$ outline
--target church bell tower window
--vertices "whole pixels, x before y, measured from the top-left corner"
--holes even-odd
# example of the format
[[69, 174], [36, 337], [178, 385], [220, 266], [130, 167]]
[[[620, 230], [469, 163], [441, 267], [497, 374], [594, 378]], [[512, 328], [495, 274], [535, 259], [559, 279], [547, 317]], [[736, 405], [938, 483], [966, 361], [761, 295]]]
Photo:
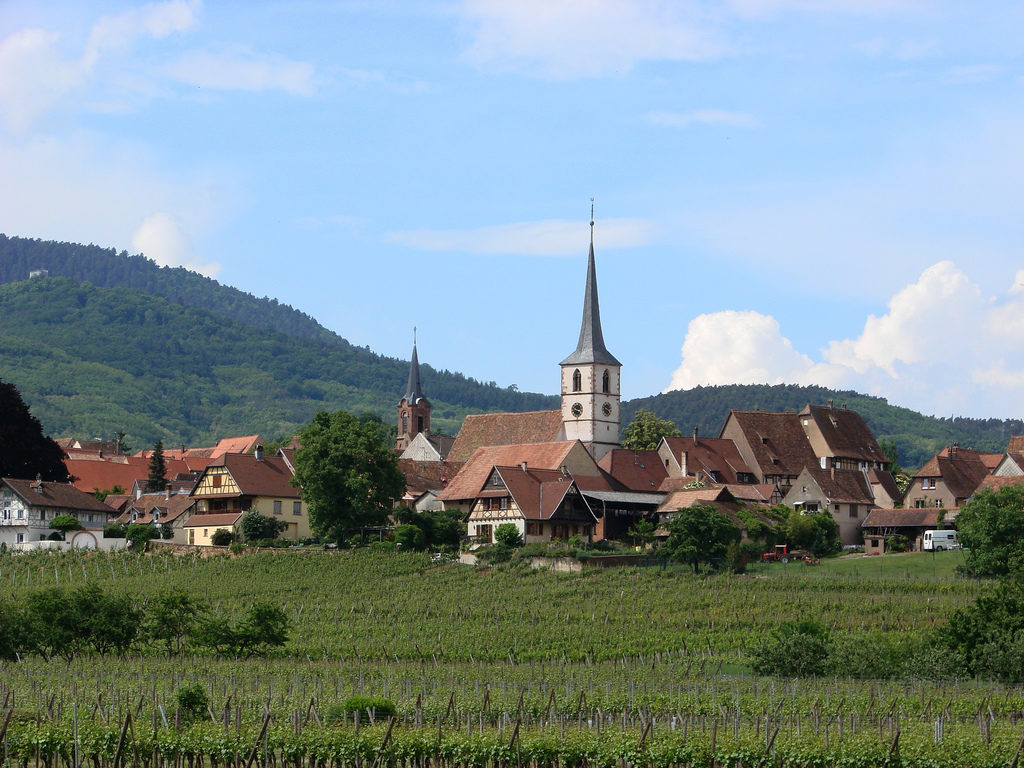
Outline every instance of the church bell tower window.
[[580, 370], [576, 369], [573, 374], [573, 391], [578, 392], [582, 390], [581, 374]]
[[609, 371], [605, 368], [602, 378], [602, 393], [609, 393], [609, 388], [610, 376]]

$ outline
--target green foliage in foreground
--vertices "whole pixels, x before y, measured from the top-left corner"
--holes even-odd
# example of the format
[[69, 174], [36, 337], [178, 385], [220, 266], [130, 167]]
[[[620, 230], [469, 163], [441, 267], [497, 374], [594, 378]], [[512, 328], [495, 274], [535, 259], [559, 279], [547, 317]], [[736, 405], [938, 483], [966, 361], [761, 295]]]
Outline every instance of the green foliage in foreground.
[[961, 510], [957, 518], [957, 527], [962, 545], [967, 550], [966, 571], [979, 576], [1005, 576], [1011, 574], [1024, 574], [1024, 486], [1007, 486], [996, 491], [986, 490], [979, 491]]
[[[988, 744], [976, 733], [955, 731], [937, 742], [932, 722], [901, 724], [899, 740], [870, 728], [840, 738], [833, 729], [831, 741], [818, 730], [791, 734], [780, 720], [774, 740], [746, 726], [735, 733], [723, 723], [711, 733], [705, 718], [670, 729], [663, 723], [646, 734], [640, 729], [617, 730], [612, 723], [600, 731], [588, 723], [573, 724], [562, 733], [557, 727], [520, 731], [514, 740], [509, 731], [493, 728], [470, 734], [458, 728], [407, 728], [382, 725], [361, 728], [307, 727], [298, 733], [290, 724], [277, 724], [269, 729], [264, 745], [269, 761], [298, 768], [328, 765], [347, 768], [383, 763], [398, 768], [411, 768], [429, 763], [440, 768], [502, 766], [521, 764], [541, 768], [616, 768], [623, 765], [668, 768], [676, 766], [739, 766], [771, 765], [786, 768], [874, 768], [885, 765], [906, 768], [1005, 768], [1015, 753], [1019, 735], [1012, 728], [996, 728]], [[209, 723], [182, 730], [137, 728], [125, 746], [131, 755], [155, 756], [163, 767], [179, 760], [195, 767], [231, 764], [248, 754], [257, 740], [258, 726], [238, 731]], [[72, 732], [69, 724], [16, 724], [7, 737], [11, 762], [26, 764], [40, 756], [49, 765], [74, 753]], [[119, 739], [118, 727], [95, 724], [80, 727], [78, 753], [80, 760], [101, 768], [112, 765]]]

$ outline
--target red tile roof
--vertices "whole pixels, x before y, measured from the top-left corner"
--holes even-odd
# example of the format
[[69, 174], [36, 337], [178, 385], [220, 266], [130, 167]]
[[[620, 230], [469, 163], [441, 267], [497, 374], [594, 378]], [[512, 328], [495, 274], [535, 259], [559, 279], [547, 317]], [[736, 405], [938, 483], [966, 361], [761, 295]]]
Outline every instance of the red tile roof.
[[428, 490], [440, 490], [446, 487], [451, 479], [455, 477], [462, 468], [463, 463], [457, 462], [419, 461], [408, 459], [398, 459], [399, 468], [406, 480], [406, 495], [416, 497]]
[[872, 469], [868, 471], [868, 481], [873, 485], [879, 485], [885, 492], [895, 503], [899, 503], [902, 497], [893, 475], [887, 470]]
[[712, 486], [707, 488], [676, 491], [671, 492], [658, 507], [658, 513], [664, 513], [712, 502], [736, 502], [734, 498], [728, 489], [723, 486]]
[[1024, 435], [1015, 435], [1010, 437], [1007, 449], [1007, 453], [1024, 453]]
[[730, 439], [693, 436], [694, 437], [667, 437], [663, 439], [675, 461], [682, 467], [684, 463], [683, 454], [685, 453], [686, 474], [696, 476], [697, 472], [703, 473], [718, 483], [738, 483], [738, 473], [754, 474], [752, 469], [744, 462], [734, 442]]
[[865, 528], [914, 527], [936, 528], [941, 515], [943, 520], [947, 522], [951, 520], [949, 510], [938, 508], [908, 508], [906, 509], [872, 509], [861, 525]]
[[242, 515], [241, 511], [236, 513], [196, 514], [191, 516], [184, 524], [183, 527], [230, 527], [234, 525]]
[[[221, 458], [222, 463], [214, 466], [225, 466], [240, 490], [240, 495], [299, 499], [302, 493], [289, 482], [293, 475], [290, 468], [283, 458], [276, 456], [258, 459], [252, 454], [238, 454], [228, 453]], [[192, 497], [201, 498], [206, 495], [192, 492]], [[220, 497], [225, 494], [215, 494]]]
[[985, 453], [969, 449], [946, 447], [934, 456], [914, 475], [915, 479], [928, 477], [941, 478], [950, 492], [957, 499], [967, 499], [1003, 458], [1003, 454]]
[[169, 496], [165, 493], [150, 493], [133, 500], [118, 518], [120, 522], [126, 523], [131, 522], [130, 517], [132, 508], [139, 514], [134, 522], [141, 524], [148, 524], [153, 522], [153, 512], [157, 510], [161, 513], [159, 523], [168, 523], [173, 522], [195, 505], [195, 501], [189, 494], [173, 493]]
[[800, 418], [808, 417], [813, 419], [833, 456], [873, 462], [885, 463], [887, 458], [864, 420], [857, 412], [843, 408], [807, 404], [799, 413]]
[[1002, 488], [1009, 486], [1013, 486], [1024, 485], [1024, 476], [1001, 476], [987, 475], [981, 482], [975, 491], [975, 493], [982, 490], [988, 490], [997, 491]]
[[[450, 501], [476, 498], [481, 489], [495, 466], [513, 466], [526, 462], [528, 466], [540, 469], [560, 469], [575, 446], [580, 445], [579, 441], [560, 441], [546, 443], [488, 446], [478, 448], [455, 477], [450, 480], [448, 486], [439, 495], [438, 499]], [[600, 470], [595, 463], [593, 475], [600, 475]]]
[[560, 410], [513, 413], [487, 413], [467, 416], [447, 456], [450, 461], [468, 461], [477, 449], [488, 446], [554, 442], [562, 438], [562, 418]]
[[41, 507], [58, 510], [96, 512], [111, 515], [115, 512], [110, 506], [70, 484], [53, 482], [11, 478], [3, 478], [2, 483], [6, 485], [30, 507]]
[[635, 451], [628, 449], [611, 449], [598, 462], [598, 466], [626, 488], [637, 491], [656, 491], [667, 476], [667, 472], [656, 450]]
[[874, 497], [864, 472], [857, 470], [849, 470], [810, 468], [806, 468], [792, 485], [791, 494], [808, 476], [812, 479], [830, 502], [846, 502], [860, 504], [873, 504]]
[[806, 436], [795, 412], [777, 412], [732, 410], [729, 415], [735, 419], [750, 448], [763, 476], [772, 475], [798, 475], [803, 468], [819, 466], [819, 462]]
[[593, 522], [597, 518], [591, 513], [584, 515], [575, 515], [559, 508], [566, 496], [575, 485], [571, 477], [566, 477], [561, 471], [528, 468], [524, 470], [520, 465], [512, 467], [495, 467], [506, 487], [525, 518], [533, 520], [547, 520], [555, 518], [560, 519], [578, 519]]

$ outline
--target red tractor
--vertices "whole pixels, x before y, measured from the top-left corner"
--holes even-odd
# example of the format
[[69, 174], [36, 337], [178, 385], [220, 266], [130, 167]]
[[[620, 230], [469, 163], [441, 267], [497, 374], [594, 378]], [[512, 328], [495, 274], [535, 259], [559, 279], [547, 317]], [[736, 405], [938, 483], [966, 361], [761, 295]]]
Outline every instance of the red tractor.
[[804, 551], [795, 551], [789, 552], [787, 544], [776, 544], [773, 551], [769, 551], [762, 554], [760, 561], [764, 563], [773, 562], [787, 563], [791, 561], [800, 560], [809, 565], [817, 565], [820, 561], [809, 553]]

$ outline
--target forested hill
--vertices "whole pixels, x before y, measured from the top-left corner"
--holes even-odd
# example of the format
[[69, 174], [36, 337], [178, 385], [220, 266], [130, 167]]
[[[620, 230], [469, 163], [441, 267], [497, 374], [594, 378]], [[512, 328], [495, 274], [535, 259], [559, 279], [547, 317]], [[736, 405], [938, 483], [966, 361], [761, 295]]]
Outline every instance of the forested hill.
[[685, 435], [696, 425], [702, 435], [717, 436], [722, 428], [730, 409], [775, 411], [798, 410], [808, 403], [823, 405], [831, 398], [836, 408], [845, 405], [863, 417], [879, 441], [892, 440], [898, 448], [901, 466], [912, 471], [918, 469], [939, 450], [955, 440], [963, 447], [992, 452], [1004, 452], [1011, 434], [1024, 434], [1024, 422], [1017, 419], [938, 418], [926, 416], [906, 408], [891, 405], [883, 398], [869, 396], [850, 391], [837, 391], [821, 387], [788, 385], [724, 385], [674, 391], [631, 401], [623, 404], [623, 420], [628, 421], [638, 408], [644, 408], [676, 423]]
[[[325, 346], [338, 369], [335, 375], [354, 391], [365, 390], [363, 395], [323, 403], [332, 407], [370, 410], [392, 419], [390, 410], [404, 391], [409, 362], [379, 355], [366, 348], [355, 346], [298, 310], [270, 298], [259, 298], [183, 268], [161, 267], [145, 257], [93, 246], [13, 237], [0, 234], [0, 284], [27, 280], [30, 270], [47, 269], [51, 278], [64, 278], [102, 288], [124, 288], [136, 293], [161, 297], [170, 303], [193, 308], [238, 327], [246, 327]], [[446, 370], [439, 371], [426, 364], [420, 366], [429, 399], [453, 405], [452, 415], [442, 416], [438, 428], [456, 429], [463, 413], [483, 411], [521, 411], [557, 407], [557, 398], [501, 388]], [[7, 337], [20, 333], [6, 319], [1, 332]], [[136, 347], [137, 363], [146, 365], [149, 351]], [[87, 346], [104, 335], [103, 327], [84, 339]], [[185, 328], [181, 344], [199, 339]], [[48, 430], [57, 428], [42, 419]], [[302, 374], [294, 370], [288, 379]], [[184, 370], [191, 366], [183, 359]]]

